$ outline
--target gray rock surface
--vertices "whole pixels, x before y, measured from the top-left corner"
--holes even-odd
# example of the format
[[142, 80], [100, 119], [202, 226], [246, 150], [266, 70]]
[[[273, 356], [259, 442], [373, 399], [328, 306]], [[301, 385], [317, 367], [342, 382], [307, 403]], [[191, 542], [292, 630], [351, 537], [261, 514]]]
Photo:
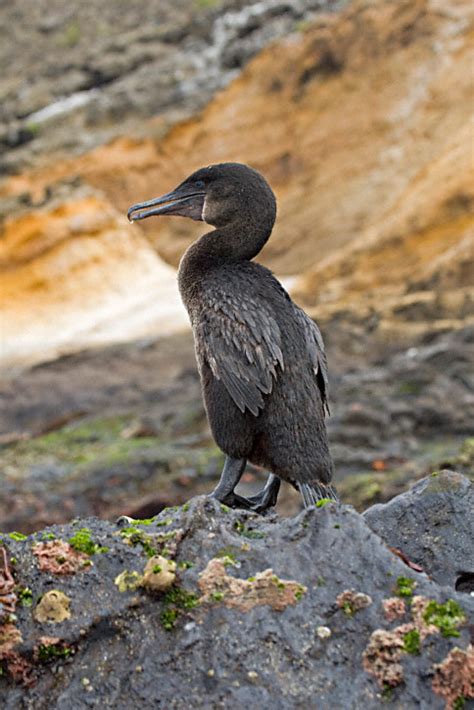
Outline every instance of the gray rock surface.
[[[9, 655], [5, 651], [5, 614], [2, 639], [4, 676], [0, 677], [0, 703], [6, 710], [103, 707], [128, 708], [233, 708], [245, 705], [261, 708], [380, 708], [382, 704], [399, 708], [444, 709], [447, 699], [470, 693], [463, 669], [468, 667], [469, 621], [474, 610], [474, 600], [410, 569], [368, 526], [366, 520], [350, 507], [329, 504], [289, 519], [232, 511], [203, 496], [180, 508], [167, 510], [146, 524], [123, 521], [115, 525], [92, 518], [54, 527], [19, 541], [4, 537], [17, 594], [16, 615], [9, 623], [21, 633]], [[39, 570], [39, 557], [31, 549], [40, 542], [40, 550], [60, 539], [78, 546], [77, 531], [87, 528], [92, 548], [72, 575]], [[175, 584], [163, 591], [136, 586], [152, 553], [176, 560]], [[440, 473], [437, 490], [430, 490], [431, 506], [456, 505], [456, 492], [469, 486], [463, 478]], [[59, 591], [68, 596], [70, 618], [52, 623], [38, 621], [46, 592]], [[455, 618], [447, 621], [449, 634], [440, 633], [440, 622], [426, 616], [430, 601], [450, 606]], [[448, 664], [453, 654], [464, 661], [450, 680], [442, 680], [437, 664]], [[468, 525], [466, 508], [454, 509], [451, 528]], [[75, 563], [75, 553], [65, 551], [58, 564]], [[422, 496], [414, 494], [412, 507], [425, 506]], [[161, 574], [168, 561], [154, 567], [154, 574]], [[465, 554], [472, 554], [474, 541], [466, 542]], [[429, 489], [435, 478], [418, 485]], [[397, 529], [388, 543], [397, 543]], [[393, 500], [391, 507], [404, 504]]]
[[474, 592], [474, 486], [468, 479], [453, 471], [434, 472], [430, 477], [417, 482], [408, 492], [398, 496], [384, 505], [374, 505], [364, 513], [364, 517], [370, 528], [390, 545], [398, 548], [412, 561], [421, 566], [437, 583], [452, 589], [462, 587], [466, 592], [470, 578], [469, 591]]

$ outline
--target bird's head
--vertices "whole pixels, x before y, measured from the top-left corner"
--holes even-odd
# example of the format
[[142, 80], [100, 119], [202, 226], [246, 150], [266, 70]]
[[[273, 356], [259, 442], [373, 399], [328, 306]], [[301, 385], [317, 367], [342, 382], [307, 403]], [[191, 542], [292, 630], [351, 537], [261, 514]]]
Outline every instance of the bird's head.
[[194, 220], [203, 221], [218, 228], [225, 227], [238, 221], [247, 221], [252, 216], [270, 224], [270, 231], [276, 216], [276, 202], [273, 192], [264, 178], [255, 170], [245, 165], [237, 163], [223, 163], [201, 168], [188, 177], [173, 191], [151, 200], [133, 205], [128, 211], [128, 217], [131, 222], [157, 215], [171, 215], [188, 217]]

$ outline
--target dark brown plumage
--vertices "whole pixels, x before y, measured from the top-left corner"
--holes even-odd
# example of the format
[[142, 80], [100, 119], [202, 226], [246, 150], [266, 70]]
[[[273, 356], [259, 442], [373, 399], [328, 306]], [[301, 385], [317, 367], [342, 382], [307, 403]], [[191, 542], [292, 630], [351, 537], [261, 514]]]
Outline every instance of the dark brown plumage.
[[[221, 481], [213, 494], [227, 504], [262, 510], [276, 503], [280, 479], [287, 480], [300, 490], [307, 507], [323, 497], [336, 497], [331, 482], [332, 466], [324, 420], [328, 394], [327, 366], [322, 337], [316, 324], [296, 305], [268, 269], [252, 261], [269, 238], [276, 216], [276, 200], [263, 176], [247, 166], [230, 162], [199, 169], [172, 192], [149, 202], [135, 205], [129, 210], [129, 218], [136, 220], [155, 214], [176, 214], [207, 222], [215, 227], [187, 249], [180, 264], [178, 279], [180, 291], [191, 320], [206, 409], [214, 438], [227, 457]], [[233, 493], [248, 460], [273, 472], [264, 490], [250, 500]]]

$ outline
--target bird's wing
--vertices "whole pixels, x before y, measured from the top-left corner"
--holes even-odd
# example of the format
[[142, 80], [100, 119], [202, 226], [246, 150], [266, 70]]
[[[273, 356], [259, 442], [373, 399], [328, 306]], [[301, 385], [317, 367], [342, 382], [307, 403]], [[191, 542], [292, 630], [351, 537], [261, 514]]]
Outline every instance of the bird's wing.
[[271, 392], [279, 368], [285, 369], [281, 347], [281, 333], [268, 305], [263, 298], [248, 297], [244, 292], [237, 296], [216, 290], [202, 305], [195, 327], [195, 335], [200, 349], [210, 367], [214, 377], [221, 381], [242, 413], [247, 409], [257, 417], [264, 405], [263, 395]]
[[314, 373], [316, 377], [324, 408], [329, 415], [329, 410], [328, 397], [329, 393], [328, 382], [328, 373], [327, 360], [325, 352], [323, 339], [318, 326], [302, 309], [295, 305], [295, 309], [304, 329], [307, 346], [307, 350]]

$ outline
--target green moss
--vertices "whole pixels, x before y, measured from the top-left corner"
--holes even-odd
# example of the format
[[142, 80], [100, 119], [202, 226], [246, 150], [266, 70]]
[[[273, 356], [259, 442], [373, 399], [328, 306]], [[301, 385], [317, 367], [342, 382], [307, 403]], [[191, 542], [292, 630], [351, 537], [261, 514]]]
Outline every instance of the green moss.
[[40, 645], [37, 652], [39, 660], [44, 663], [49, 662], [55, 660], [59, 658], [66, 658], [70, 656], [73, 650], [67, 646], [60, 644], [49, 644], [47, 645]]
[[25, 535], [19, 532], [14, 531], [10, 533], [8, 533], [8, 537], [11, 539], [15, 541], [23, 541], [27, 539], [27, 535]]
[[221, 1], [222, 0], [195, 0], [195, 4], [197, 8], [202, 9], [209, 9], [214, 8], [220, 5]]
[[318, 500], [316, 504], [317, 509], [318, 508], [322, 508], [323, 507], [329, 503], [335, 503], [335, 501], [329, 498], [323, 498], [319, 500]]
[[169, 556], [169, 550], [164, 546], [166, 542], [173, 539], [176, 535], [178, 531], [174, 530], [164, 533], [159, 533], [149, 534], [133, 526], [129, 526], [120, 530], [120, 535], [129, 545], [141, 545], [147, 557], [151, 557], [159, 553], [164, 556]]
[[350, 601], [344, 601], [341, 608], [346, 615], [351, 617], [355, 614], [355, 610], [353, 606]]
[[404, 634], [403, 639], [403, 649], [406, 653], [418, 655], [420, 654], [420, 635], [418, 630], [414, 629]]
[[162, 570], [162, 568], [159, 564], [153, 566], [152, 571], [153, 574], [160, 574]]
[[264, 532], [247, 528], [243, 522], [236, 521], [234, 525], [235, 530], [241, 535], [249, 539], [261, 539], [265, 537], [265, 533]]
[[20, 602], [23, 607], [31, 607], [33, 602], [33, 597], [32, 590], [28, 587], [21, 587], [17, 592], [18, 598]]
[[153, 557], [158, 551], [152, 543], [152, 540], [151, 536], [136, 528], [132, 527], [130, 528], [126, 528], [120, 531], [120, 536], [133, 546], [138, 545], [141, 545], [147, 557]]
[[63, 465], [73, 467], [79, 476], [82, 469], [95, 465], [109, 465], [125, 462], [138, 453], [157, 448], [162, 442], [158, 437], [139, 437], [123, 438], [120, 433], [130, 422], [130, 417], [118, 416], [117, 417], [95, 418], [68, 425], [62, 429], [28, 440], [18, 442], [1, 451], [2, 464], [10, 466], [16, 471], [22, 471], [34, 465], [53, 460]]
[[158, 527], [171, 525], [173, 521], [171, 518], [166, 518], [168, 519], [158, 521], [156, 522], [156, 526], [158, 526]]
[[332, 526], [336, 529], [340, 529], [341, 527], [341, 525], [337, 523]]
[[216, 591], [211, 593], [211, 597], [214, 601], [219, 602], [223, 600], [224, 598], [224, 593]]
[[162, 625], [165, 630], [170, 631], [175, 627], [178, 617], [179, 613], [177, 609], [171, 608], [172, 609], [166, 608], [161, 612], [160, 617], [160, 621]]
[[434, 600], [430, 600], [426, 608], [423, 616], [424, 620], [427, 624], [436, 626], [440, 631], [441, 635], [445, 637], [459, 637], [460, 635], [458, 628], [465, 620], [465, 616], [464, 612], [460, 606], [456, 601], [449, 599], [446, 603], [441, 604]]
[[300, 601], [303, 597], [306, 592], [306, 591], [304, 587], [300, 585], [296, 590], [295, 593], [295, 599], [298, 601]]
[[181, 508], [181, 509], [183, 512], [187, 512], [189, 509], [190, 505], [189, 503], [185, 503]]
[[410, 578], [399, 576], [396, 581], [396, 585], [394, 589], [394, 593], [398, 596], [403, 597], [412, 597], [415, 589], [417, 585], [416, 581]]
[[195, 593], [189, 592], [182, 588], [176, 586], [168, 590], [164, 598], [165, 604], [172, 604], [180, 609], [187, 610], [195, 608], [198, 603], [198, 597]]
[[225, 566], [236, 566], [238, 561], [236, 555], [239, 550], [236, 546], [227, 546], [226, 547], [219, 549], [216, 555], [217, 558], [221, 558]]
[[195, 566], [195, 563], [192, 562], [187, 560], [180, 560], [177, 565], [179, 569], [189, 569]]
[[465, 707], [466, 699], [464, 696], [458, 696], [454, 701], [453, 706], [453, 710], [461, 710]]
[[317, 581], [318, 588], [326, 585], [326, 581], [325, 580], [322, 576], [318, 576]]
[[156, 516], [153, 517], [145, 519], [135, 519], [132, 521], [136, 524], [148, 526], [146, 525], [150, 525], [155, 522]]
[[186, 590], [177, 586], [174, 586], [167, 591], [163, 598], [164, 608], [160, 615], [160, 622], [165, 630], [170, 631], [174, 628], [178, 619], [181, 614], [194, 608], [198, 605], [199, 601], [198, 596], [194, 593]]
[[283, 590], [285, 589], [286, 585], [279, 579], [277, 575], [273, 575], [271, 578], [271, 581], [276, 585], [278, 589]]
[[72, 548], [77, 551], [90, 555], [95, 554], [108, 552], [109, 548], [101, 546], [96, 543], [92, 540], [91, 533], [87, 528], [82, 528], [74, 534], [68, 541]]
[[43, 532], [41, 535], [41, 539], [44, 541], [52, 541], [57, 539], [57, 537], [54, 533], [50, 532]]
[[231, 512], [230, 511], [231, 509], [227, 506], [225, 504], [221, 504], [220, 507], [221, 511], [225, 513]]

